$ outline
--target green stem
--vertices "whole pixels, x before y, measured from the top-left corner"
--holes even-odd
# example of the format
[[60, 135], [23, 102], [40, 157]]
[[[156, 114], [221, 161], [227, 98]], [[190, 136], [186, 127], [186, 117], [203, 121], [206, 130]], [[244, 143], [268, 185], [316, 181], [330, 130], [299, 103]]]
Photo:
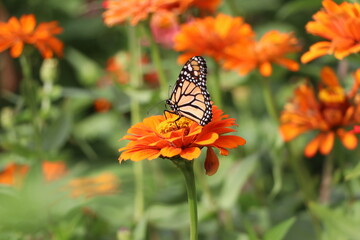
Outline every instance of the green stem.
[[194, 173], [193, 166], [193, 161], [189, 161], [184, 159], [175, 159], [177, 160], [172, 160], [172, 161], [182, 172], [184, 176], [186, 184], [188, 199], [189, 210], [190, 220], [190, 240], [197, 240], [198, 238], [197, 225], [197, 204], [196, 189]]
[[269, 79], [262, 77], [263, 93], [263, 95], [266, 107], [269, 114], [273, 119], [275, 122], [279, 124], [279, 116], [276, 104], [274, 97], [274, 95], [271, 90], [269, 82]]
[[37, 90], [34, 82], [32, 74], [31, 61], [29, 61], [26, 55], [22, 54], [20, 57], [20, 63], [22, 71], [23, 77], [22, 87], [23, 95], [25, 98], [25, 102], [28, 106], [30, 110], [31, 118], [32, 123], [34, 132], [34, 139], [35, 149], [39, 155], [41, 151], [41, 140], [40, 136], [41, 132], [40, 127], [38, 110], [37, 106], [36, 93]]
[[328, 204], [330, 199], [331, 187], [332, 176], [333, 166], [333, 155], [334, 154], [330, 153], [325, 157], [325, 161], [324, 163], [322, 177], [321, 181], [319, 198], [319, 202], [323, 204]]
[[212, 95], [212, 99], [217, 106], [221, 109], [222, 109], [223, 105], [222, 93], [221, 88], [221, 73], [219, 65], [215, 61], [214, 68], [214, 80], [212, 85], [213, 87]]
[[159, 78], [160, 84], [160, 97], [162, 98], [166, 98], [168, 93], [168, 82], [165, 76], [164, 71], [162, 64], [159, 48], [152, 35], [146, 28], [143, 28], [143, 29], [151, 43], [151, 48], [150, 46], [151, 54], [151, 58], [154, 65]]
[[[142, 71], [140, 63], [141, 61], [141, 52], [140, 41], [137, 35], [137, 29], [131, 26], [128, 27], [129, 46], [131, 54], [131, 66], [130, 85], [135, 91], [141, 87], [142, 79]], [[134, 169], [135, 182], [134, 217], [136, 221], [140, 221], [144, 213], [144, 198], [143, 169], [143, 164], [144, 163], [140, 162], [133, 165]], [[140, 108], [140, 104], [136, 96], [132, 95], [131, 98], [131, 118], [132, 124], [138, 123], [141, 119]]]

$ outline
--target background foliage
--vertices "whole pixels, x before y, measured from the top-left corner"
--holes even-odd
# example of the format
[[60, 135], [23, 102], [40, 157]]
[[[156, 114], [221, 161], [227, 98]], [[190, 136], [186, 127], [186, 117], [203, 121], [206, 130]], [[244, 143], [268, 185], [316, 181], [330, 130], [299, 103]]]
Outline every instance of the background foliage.
[[[118, 141], [131, 125], [130, 113], [131, 97], [135, 96], [141, 101], [141, 118], [162, 113], [164, 100], [169, 96], [159, 95], [159, 89], [145, 84], [137, 90], [125, 85], [107, 86], [103, 87], [98, 84], [109, 75], [105, 69], [107, 60], [116, 54], [128, 52], [128, 27], [124, 25], [110, 28], [103, 23], [101, 2], [94, 0], [41, 1], [35, 0], [6, 0], [0, 2], [0, 17], [3, 22], [11, 16], [34, 13], [38, 22], [56, 20], [65, 30], [59, 37], [65, 44], [64, 57], [56, 61], [56, 79], [50, 83], [51, 89], [44, 88], [47, 79], [38, 71], [34, 71], [38, 92], [38, 99], [49, 102], [50, 108], [42, 108], [37, 114], [43, 128], [37, 148], [34, 143], [32, 119], [29, 109], [23, 109], [25, 99], [20, 90], [21, 82], [20, 64], [18, 59], [10, 59], [6, 53], [1, 54], [1, 102], [0, 169], [11, 162], [32, 166], [20, 187], [0, 186], [0, 239], [188, 239], [188, 219], [185, 187], [181, 174], [169, 161], [162, 159], [137, 163], [128, 161], [119, 165], [117, 149], [125, 145], [124, 141]], [[334, 150], [339, 157], [335, 163], [330, 204], [320, 204], [317, 200], [324, 159], [320, 154], [310, 159], [303, 156], [303, 149], [311, 134], [298, 138], [290, 144], [295, 156], [295, 161], [304, 167], [300, 172], [305, 185], [309, 187], [311, 198], [306, 197], [300, 186], [284, 144], [278, 132], [278, 124], [268, 115], [262, 90], [260, 73], [255, 72], [244, 76], [228, 71], [221, 71], [221, 89], [214, 89], [211, 82], [214, 77], [215, 64], [209, 59], [209, 92], [221, 91], [223, 95], [224, 112], [237, 119], [239, 135], [247, 140], [247, 144], [235, 150], [228, 156], [220, 158], [220, 169], [214, 176], [208, 177], [203, 174], [203, 156], [196, 160], [196, 174], [198, 189], [200, 239], [263, 239], [267, 240], [288, 239], [359, 239], [358, 228], [360, 222], [359, 185], [359, 149], [350, 152], [339, 147]], [[304, 26], [321, 7], [321, 1], [299, 0], [254, 0], [250, 1], [223, 1], [218, 11], [237, 16], [242, 16], [260, 35], [268, 30], [293, 31], [306, 50], [317, 38], [305, 33]], [[306, 78], [318, 83], [320, 69], [326, 65], [338, 67], [338, 61], [331, 57], [325, 57], [314, 63], [304, 65], [295, 73], [275, 66], [273, 75], [268, 79], [279, 109], [283, 108], [298, 83]], [[116, 176], [119, 182], [116, 192], [102, 196], [74, 198], [59, 190], [72, 179], [95, 176], [108, 171]], [[63, 161], [67, 164], [68, 174], [57, 181], [45, 183], [41, 176], [41, 163], [45, 160], [53, 162]], [[174, 84], [181, 66], [177, 64], [178, 53], [168, 49], [161, 49], [161, 60], [170, 87]], [[136, 178], [136, 164], [142, 164], [143, 170], [144, 208], [135, 200]], [[105, 112], [95, 111], [94, 102], [101, 97], [111, 103], [111, 109]], [[32, 61], [32, 68], [47, 71], [43, 61], [35, 57]], [[142, 67], [145, 72], [153, 72], [154, 66], [151, 61]], [[348, 63], [351, 69], [355, 69], [359, 60], [353, 57]], [[145, 42], [142, 54], [149, 56], [151, 51]]]

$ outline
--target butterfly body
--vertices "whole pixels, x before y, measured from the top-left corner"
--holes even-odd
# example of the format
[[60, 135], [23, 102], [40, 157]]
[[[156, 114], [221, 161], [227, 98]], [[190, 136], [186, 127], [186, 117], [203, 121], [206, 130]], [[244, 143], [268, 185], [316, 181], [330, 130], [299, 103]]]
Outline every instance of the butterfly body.
[[206, 64], [205, 59], [199, 56], [194, 56], [187, 61], [180, 72], [180, 73], [173, 90], [170, 98], [165, 102], [169, 105], [173, 112], [181, 117], [186, 117], [198, 123], [199, 125], [204, 126], [210, 122], [212, 118], [212, 107], [209, 93], [206, 87], [206, 80], [207, 68]]

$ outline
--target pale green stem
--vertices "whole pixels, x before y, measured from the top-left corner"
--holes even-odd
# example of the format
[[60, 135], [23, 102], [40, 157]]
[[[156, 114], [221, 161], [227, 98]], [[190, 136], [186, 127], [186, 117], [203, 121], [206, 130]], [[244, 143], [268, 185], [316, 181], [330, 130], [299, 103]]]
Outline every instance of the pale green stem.
[[321, 183], [320, 187], [319, 202], [323, 204], [328, 204], [330, 199], [331, 189], [332, 176], [333, 168], [333, 155], [334, 154], [330, 153], [325, 157], [325, 160], [323, 168]]
[[263, 88], [263, 95], [266, 107], [269, 114], [278, 125], [279, 123], [279, 116], [276, 104], [273, 93], [272, 93], [269, 82], [270, 80], [263, 77], [261, 80], [262, 80]]
[[[128, 30], [129, 44], [131, 55], [131, 65], [130, 76], [130, 84], [132, 88], [136, 91], [141, 87], [142, 80], [141, 59], [141, 52], [140, 41], [137, 35], [137, 29], [131, 26], [128, 26]], [[134, 169], [135, 183], [135, 194], [134, 213], [134, 217], [136, 221], [140, 221], [144, 213], [144, 198], [143, 167], [143, 162], [139, 162], [133, 165]], [[132, 95], [131, 98], [131, 120], [132, 124], [138, 123], [141, 119], [140, 108], [140, 104], [136, 96]]]
[[214, 67], [214, 76], [215, 74], [214, 80], [212, 84], [213, 88], [213, 91], [211, 91], [212, 95], [212, 100], [216, 106], [217, 105], [221, 110], [223, 106], [222, 92], [221, 87], [221, 73], [220, 68], [217, 62], [215, 62]]
[[188, 198], [189, 211], [190, 219], [190, 240], [197, 240], [198, 238], [198, 231], [197, 226], [198, 222], [197, 210], [197, 206], [196, 187], [193, 166], [193, 161], [191, 161], [183, 159], [177, 159], [171, 161], [181, 170], [183, 174], [185, 179]]

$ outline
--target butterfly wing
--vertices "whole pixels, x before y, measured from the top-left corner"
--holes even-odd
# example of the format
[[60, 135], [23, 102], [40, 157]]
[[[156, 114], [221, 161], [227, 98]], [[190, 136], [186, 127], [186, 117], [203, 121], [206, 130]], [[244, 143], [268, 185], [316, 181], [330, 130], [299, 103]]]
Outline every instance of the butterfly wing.
[[205, 59], [199, 56], [195, 56], [188, 60], [185, 64], [181, 70], [170, 98], [167, 102], [170, 106], [174, 112], [180, 116], [186, 117], [194, 121], [203, 126], [210, 122], [212, 118], [212, 108], [210, 100], [210, 95], [206, 87], [206, 80], [207, 68], [206, 64]]

